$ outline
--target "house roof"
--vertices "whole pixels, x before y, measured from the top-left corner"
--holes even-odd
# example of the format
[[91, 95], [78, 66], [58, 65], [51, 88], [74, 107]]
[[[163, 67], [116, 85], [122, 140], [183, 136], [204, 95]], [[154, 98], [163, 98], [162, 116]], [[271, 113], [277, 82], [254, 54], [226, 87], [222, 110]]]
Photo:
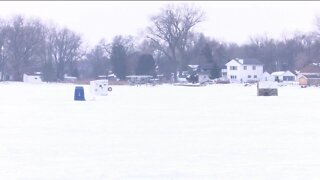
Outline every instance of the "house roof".
[[274, 72], [270, 75], [275, 76], [295, 76], [295, 74], [290, 71], [276, 71], [278, 72]]
[[320, 79], [320, 75], [302, 75], [302, 77], [304, 77], [308, 79]]
[[280, 76], [284, 74], [286, 72], [282, 71], [275, 71], [277, 72], [272, 72], [271, 75], [274, 76]]
[[41, 76], [43, 74], [40, 72], [28, 72], [30, 73], [25, 73], [26, 75], [31, 76]]
[[306, 66], [300, 70], [300, 73], [320, 73], [320, 63], [312, 63]]
[[[248, 58], [240, 59], [236, 58], [235, 60], [241, 64], [246, 65], [263, 65], [263, 63], [262, 63], [258, 60], [254, 58]], [[242, 60], [243, 62], [244, 63], [241, 62]]]
[[250, 58], [248, 59], [244, 59], [244, 64], [253, 64], [256, 65], [254, 64], [258, 65], [262, 65], [263, 63], [256, 59]]

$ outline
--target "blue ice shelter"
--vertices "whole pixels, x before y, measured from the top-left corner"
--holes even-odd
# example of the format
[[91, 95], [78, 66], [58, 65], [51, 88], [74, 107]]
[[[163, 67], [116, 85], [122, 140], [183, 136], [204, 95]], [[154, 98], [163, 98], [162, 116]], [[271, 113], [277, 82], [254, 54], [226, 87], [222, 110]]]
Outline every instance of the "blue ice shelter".
[[84, 90], [85, 89], [81, 86], [77, 86], [75, 87], [74, 96], [74, 100], [77, 101], [85, 101]]

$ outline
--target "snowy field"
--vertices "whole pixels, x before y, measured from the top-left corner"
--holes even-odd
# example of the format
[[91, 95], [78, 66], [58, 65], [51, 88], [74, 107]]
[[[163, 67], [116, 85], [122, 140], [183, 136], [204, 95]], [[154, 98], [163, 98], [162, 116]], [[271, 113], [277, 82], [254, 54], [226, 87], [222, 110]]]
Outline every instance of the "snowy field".
[[320, 180], [320, 87], [301, 88], [297, 86], [279, 87], [279, 97], [257, 97], [255, 86], [245, 87], [241, 85], [213, 85], [202, 87], [186, 87], [166, 85], [156, 86], [112, 86], [113, 91], [104, 97], [95, 97], [89, 94], [89, 86], [85, 86], [86, 102], [73, 101], [74, 84], [32, 84], [5, 82], [0, 84], [0, 180], [127, 180], [148, 180], [152, 179], [161, 180], [280, 180]]

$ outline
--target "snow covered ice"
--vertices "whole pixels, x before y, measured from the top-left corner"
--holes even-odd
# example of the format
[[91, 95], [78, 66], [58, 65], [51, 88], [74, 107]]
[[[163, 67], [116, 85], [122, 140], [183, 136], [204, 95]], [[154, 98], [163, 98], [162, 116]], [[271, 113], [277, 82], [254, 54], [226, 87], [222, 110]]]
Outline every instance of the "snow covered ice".
[[91, 96], [89, 85], [84, 85], [86, 101], [73, 101], [74, 84], [32, 84], [12, 82], [1, 82], [0, 90], [0, 179], [9, 180], [31, 180], [40, 179], [53, 180], [152, 179], [202, 179], [233, 180], [316, 179], [320, 179], [320, 118], [319, 114], [320, 96], [320, 88], [313, 87], [303, 88], [296, 86], [279, 87], [279, 96], [265, 97], [256, 95], [256, 86], [247, 86], [233, 84], [223, 85], [213, 85], [202, 87], [187, 87], [167, 85], [155, 86], [112, 86], [113, 90], [106, 96]]

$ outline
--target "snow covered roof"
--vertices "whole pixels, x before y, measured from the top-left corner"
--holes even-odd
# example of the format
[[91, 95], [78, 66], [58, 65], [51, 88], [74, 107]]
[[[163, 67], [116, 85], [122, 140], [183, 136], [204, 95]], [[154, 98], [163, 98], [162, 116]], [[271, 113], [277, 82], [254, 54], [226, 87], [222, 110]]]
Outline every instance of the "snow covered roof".
[[29, 72], [24, 74], [27, 74], [25, 75], [32, 76], [40, 76], [43, 74], [40, 72]]
[[294, 76], [296, 75], [289, 71], [278, 71], [276, 72], [271, 73], [272, 76]]
[[280, 76], [284, 74], [286, 72], [282, 71], [277, 71], [270, 74], [273, 76]]
[[278, 85], [276, 82], [270, 81], [262, 81], [258, 83], [258, 88], [261, 89], [277, 89]]
[[114, 74], [109, 74], [108, 77], [116, 77], [116, 75]]
[[199, 65], [190, 65], [192, 64], [188, 65], [190, 68], [194, 69], [199, 67]]

